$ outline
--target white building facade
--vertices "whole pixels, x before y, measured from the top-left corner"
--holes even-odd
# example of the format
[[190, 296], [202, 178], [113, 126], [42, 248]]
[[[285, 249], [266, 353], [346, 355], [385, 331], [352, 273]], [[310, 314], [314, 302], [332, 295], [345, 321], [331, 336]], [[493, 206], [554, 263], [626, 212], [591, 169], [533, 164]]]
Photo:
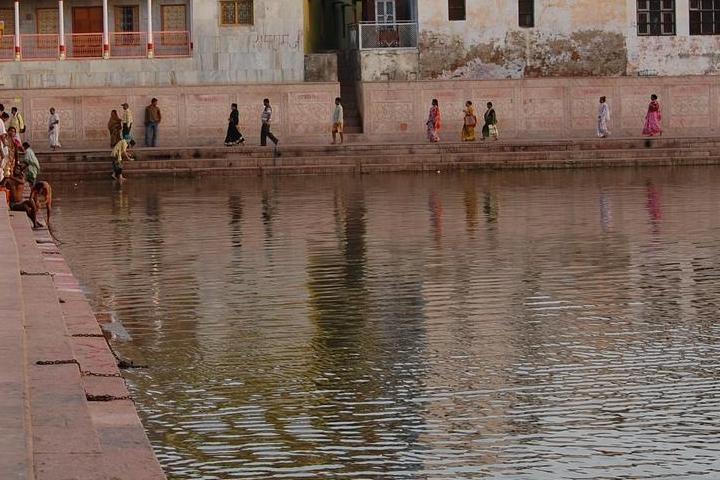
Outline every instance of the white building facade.
[[294, 83], [303, 81], [304, 56], [303, 0], [29, 0], [15, 1], [1, 0], [0, 5], [0, 86], [7, 88], [60, 88], [193, 85], [239, 83]]

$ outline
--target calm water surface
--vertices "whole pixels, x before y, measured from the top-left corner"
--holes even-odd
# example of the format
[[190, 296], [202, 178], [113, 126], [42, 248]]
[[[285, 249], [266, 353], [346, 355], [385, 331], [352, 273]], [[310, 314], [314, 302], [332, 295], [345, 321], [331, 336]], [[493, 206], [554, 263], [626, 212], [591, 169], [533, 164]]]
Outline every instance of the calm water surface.
[[55, 226], [65, 254], [104, 322], [111, 323], [116, 351], [150, 367], [126, 374], [157, 455], [171, 479], [659, 479], [720, 478], [720, 215], [720, 168], [679, 169], [607, 170], [448, 175], [131, 180], [120, 190], [108, 182], [57, 185]]

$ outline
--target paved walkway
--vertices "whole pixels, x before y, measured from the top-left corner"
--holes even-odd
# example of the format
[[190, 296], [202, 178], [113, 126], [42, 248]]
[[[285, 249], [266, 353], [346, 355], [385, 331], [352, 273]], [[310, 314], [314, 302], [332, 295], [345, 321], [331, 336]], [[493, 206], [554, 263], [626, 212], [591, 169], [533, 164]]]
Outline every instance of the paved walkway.
[[5, 202], [0, 199], [0, 480], [161, 480], [165, 477], [154, 455], [113, 355], [79, 286], [46, 230], [34, 232], [24, 214], [8, 212]]

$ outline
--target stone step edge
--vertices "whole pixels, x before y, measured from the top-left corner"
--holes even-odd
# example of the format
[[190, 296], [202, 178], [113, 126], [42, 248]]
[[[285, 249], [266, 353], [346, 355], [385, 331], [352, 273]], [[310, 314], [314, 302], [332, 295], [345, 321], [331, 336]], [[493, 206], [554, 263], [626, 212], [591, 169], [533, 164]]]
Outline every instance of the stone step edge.
[[[51, 266], [44, 255], [42, 262], [47, 272], [53, 279], [54, 300], [63, 308], [62, 319], [69, 335], [73, 330], [68, 325], [68, 317], [73, 314], [91, 319], [96, 328], [88, 333], [76, 333], [71, 335], [72, 360], [80, 374], [81, 386], [85, 395], [85, 407], [91, 420], [100, 449], [98, 458], [89, 458], [90, 465], [85, 464], [76, 468], [84, 469], [89, 467], [98, 480], [111, 479], [131, 479], [166, 480], [150, 444], [114, 357], [82, 292], [61, 292], [56, 281], [57, 277], [71, 275], [66, 263], [59, 252], [54, 253]], [[132, 418], [134, 448], [118, 448], [107, 444], [113, 439], [126, 433], [128, 425], [114, 428], [113, 412], [119, 418]], [[35, 250], [45, 248], [46, 253], [49, 239], [43, 235], [48, 230], [31, 230], [30, 222], [25, 221], [20, 228], [27, 228], [33, 237]], [[43, 467], [35, 459], [34, 471], [42, 471]], [[17, 239], [17, 223], [12, 228], [13, 236]], [[20, 259], [21, 253], [18, 248], [18, 266], [22, 263]], [[85, 469], [76, 473], [82, 475]], [[25, 367], [29, 368], [26, 360]]]
[[5, 470], [9, 467], [4, 463], [8, 458], [0, 459], [0, 472], [6, 472], [2, 475], [16, 475], [18, 479], [35, 480], [33, 460], [33, 441], [30, 408], [30, 393], [27, 344], [24, 332], [26, 328], [26, 317], [22, 300], [23, 293], [20, 272], [19, 250], [10, 221], [9, 208], [4, 199], [0, 199], [0, 228], [6, 229], [8, 242], [4, 245], [8, 257], [13, 260], [14, 266], [10, 268], [14, 273], [16, 284], [16, 293], [18, 300], [19, 318], [21, 322], [19, 326], [21, 331], [20, 335], [22, 371], [22, 401], [23, 407], [22, 419], [24, 435], [24, 455], [17, 461], [9, 460], [16, 465], [12, 472]]

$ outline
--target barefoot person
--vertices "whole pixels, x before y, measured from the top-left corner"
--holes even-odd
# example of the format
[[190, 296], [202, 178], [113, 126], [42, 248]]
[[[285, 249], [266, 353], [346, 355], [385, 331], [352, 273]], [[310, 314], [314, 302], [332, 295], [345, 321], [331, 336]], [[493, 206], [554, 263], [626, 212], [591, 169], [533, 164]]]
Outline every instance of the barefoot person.
[[335, 98], [335, 108], [333, 112], [332, 121], [332, 144], [336, 144], [336, 140], [337, 134], [339, 134], [340, 140], [340, 144], [344, 144], [344, 132], [343, 134], [344, 126], [344, 112], [340, 97]]
[[472, 102], [468, 100], [465, 105], [465, 109], [463, 111], [464, 117], [463, 126], [461, 134], [462, 141], [476, 141], [475, 129], [477, 124], [477, 119]]
[[48, 129], [50, 149], [54, 150], [62, 147], [61, 146], [59, 139], [60, 116], [56, 112], [55, 108], [51, 107], [49, 111], [50, 113], [48, 120]]
[[33, 228], [39, 228], [43, 226], [40, 222], [37, 221], [37, 209], [35, 203], [31, 200], [24, 200], [24, 193], [25, 183], [24, 178], [20, 177], [10, 176], [4, 178], [0, 183], [0, 185], [6, 188], [9, 192], [9, 206], [11, 211], [25, 212], [33, 224]]
[[662, 119], [661, 106], [656, 95], [652, 93], [651, 99], [646, 116], [645, 123], [642, 134], [645, 136], [655, 136], [662, 135], [663, 131], [661, 124]]
[[497, 125], [498, 122], [496, 113], [491, 102], [487, 102], [487, 109], [484, 115], [484, 125], [482, 130], [483, 140], [487, 138], [492, 138], [497, 142], [499, 135]]
[[267, 137], [276, 145], [280, 142], [270, 130], [271, 126], [273, 110], [270, 104], [270, 100], [266, 98], [263, 102], [264, 107], [261, 116], [261, 146], [267, 146]]
[[130, 161], [134, 160], [134, 159], [131, 153], [131, 148], [135, 145], [135, 141], [131, 139], [129, 142], [123, 138], [115, 145], [112, 151], [113, 163], [113, 169], [112, 178], [113, 178], [122, 183], [124, 181], [123, 172], [123, 163], [125, 160]]
[[431, 107], [428, 115], [428, 119], [426, 122], [426, 134], [428, 141], [432, 143], [436, 143], [440, 141], [439, 132], [441, 125], [441, 116], [439, 107], [439, 103], [437, 99], [433, 99], [431, 103]]
[[31, 185], [34, 185], [40, 172], [40, 164], [29, 142], [23, 142], [24, 154], [21, 165], [25, 180]]
[[606, 138], [610, 135], [609, 126], [608, 126], [610, 119], [610, 110], [608, 105], [606, 101], [606, 96], [601, 96], [599, 102], [598, 112], [597, 135], [600, 138]]
[[232, 146], [236, 145], [243, 144], [245, 140], [238, 127], [239, 125], [239, 116], [238, 105], [235, 103], [231, 103], [231, 111], [228, 120], [228, 126], [224, 144], [227, 146]]

